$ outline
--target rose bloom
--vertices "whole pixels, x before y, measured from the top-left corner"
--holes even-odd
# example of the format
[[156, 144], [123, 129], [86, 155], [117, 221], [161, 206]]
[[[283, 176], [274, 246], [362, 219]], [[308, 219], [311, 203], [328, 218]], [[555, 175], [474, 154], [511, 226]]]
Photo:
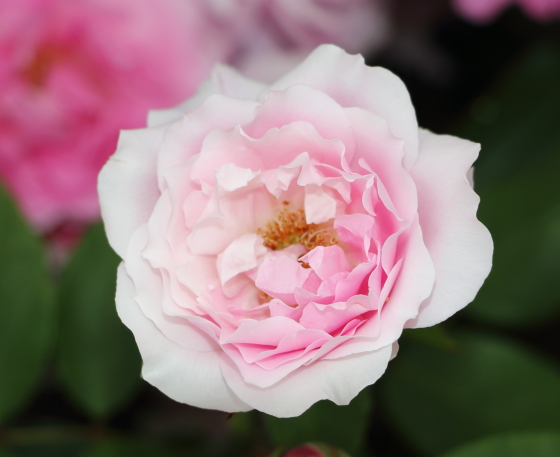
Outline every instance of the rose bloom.
[[525, 13], [538, 20], [545, 20], [560, 17], [560, 0], [454, 0], [456, 9], [460, 14], [468, 19], [481, 23], [488, 22], [493, 19], [504, 9], [512, 4], [517, 4], [522, 8]]
[[479, 200], [467, 177], [480, 148], [471, 142], [418, 129], [414, 108], [403, 82], [386, 69], [366, 67], [361, 56], [351, 56], [333, 45], [320, 46], [298, 67], [269, 87], [246, 79], [227, 67], [218, 67], [193, 99], [176, 109], [151, 113], [148, 129], [122, 132], [117, 150], [99, 174], [99, 192], [109, 242], [123, 260], [118, 271], [116, 302], [119, 316], [133, 332], [144, 361], [143, 377], [175, 400], [196, 406], [234, 412], [255, 409], [280, 417], [297, 416], [322, 398], [344, 405], [380, 377], [397, 350], [397, 341], [404, 328], [429, 327], [451, 316], [472, 300], [491, 268], [492, 241], [486, 228], [475, 217]]
[[352, 53], [373, 53], [384, 45], [389, 37], [390, 23], [385, 0], [202, 0], [201, 4], [206, 11], [209, 23], [214, 24], [219, 31], [228, 35], [233, 44], [227, 61], [242, 71], [245, 75], [268, 81], [273, 81], [298, 64], [317, 46], [324, 43], [333, 43]]
[[200, 15], [190, 2], [179, 0], [19, 0], [0, 2], [0, 152], [0, 176], [19, 202], [25, 214], [40, 231], [49, 231], [65, 221], [88, 222], [100, 217], [96, 188], [97, 175], [116, 145], [119, 129], [144, 126], [148, 108], [173, 106], [192, 94], [209, 73], [219, 46], [205, 37]]
[[284, 453], [280, 453], [274, 454], [270, 457], [350, 457], [346, 453], [329, 445], [310, 443], [308, 444], [304, 444], [288, 451]]

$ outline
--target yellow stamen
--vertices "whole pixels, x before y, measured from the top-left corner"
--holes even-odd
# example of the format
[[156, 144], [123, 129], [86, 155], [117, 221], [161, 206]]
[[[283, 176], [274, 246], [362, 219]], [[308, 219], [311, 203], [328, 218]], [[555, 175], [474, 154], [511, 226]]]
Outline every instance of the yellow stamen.
[[[264, 239], [264, 246], [273, 250], [280, 250], [294, 244], [301, 244], [308, 252], [318, 246], [331, 246], [337, 244], [336, 234], [331, 227], [324, 227], [317, 224], [307, 224], [304, 210], [288, 211], [287, 206], [290, 204], [284, 200], [282, 207], [275, 218], [267, 224], [264, 229], [258, 228], [256, 233]], [[303, 262], [302, 262], [303, 267], [310, 267]]]

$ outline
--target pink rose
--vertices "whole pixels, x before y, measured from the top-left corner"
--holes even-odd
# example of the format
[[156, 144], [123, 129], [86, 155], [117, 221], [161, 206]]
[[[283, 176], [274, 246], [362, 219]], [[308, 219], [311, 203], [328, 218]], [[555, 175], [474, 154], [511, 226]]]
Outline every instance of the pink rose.
[[42, 231], [49, 230], [65, 221], [88, 222], [100, 217], [95, 184], [98, 172], [114, 150], [120, 129], [144, 126], [148, 108], [173, 106], [192, 94], [200, 82], [206, 78], [215, 59], [211, 41], [205, 35], [201, 15], [191, 3], [181, 0], [18, 0], [0, 2], [0, 142], [0, 176], [17, 198], [29, 219]]
[[325, 454], [319, 449], [315, 446], [311, 445], [303, 445], [291, 450], [284, 454], [283, 457], [325, 457]]
[[464, 140], [419, 129], [408, 92], [400, 79], [385, 69], [365, 67], [363, 59], [330, 45], [317, 48], [298, 68], [268, 87], [244, 78], [227, 67], [218, 67], [193, 99], [177, 109], [152, 113], [147, 129], [122, 132], [117, 150], [99, 174], [99, 193], [109, 241], [123, 260], [118, 272], [116, 301], [119, 315], [134, 334], [144, 361], [143, 377], [173, 399], [196, 406], [234, 412], [255, 409], [280, 417], [297, 416], [322, 398], [344, 405], [381, 376], [397, 349], [397, 341], [404, 328], [432, 326], [446, 319], [472, 301], [491, 267], [492, 243], [488, 230], [475, 218], [479, 200], [467, 178], [480, 146]]
[[346, 453], [340, 450], [328, 445], [320, 444], [316, 444], [308, 443], [310, 444], [305, 444], [292, 449], [284, 453], [274, 454], [274, 457], [350, 457]]
[[268, 81], [272, 81], [297, 65], [317, 46], [324, 43], [333, 43], [352, 53], [365, 53], [375, 51], [385, 44], [389, 34], [389, 21], [385, 0], [202, 0], [201, 3], [208, 13], [209, 22], [217, 25], [221, 33], [225, 33], [232, 44], [229, 63], [237, 67], [246, 75]]
[[512, 4], [516, 3], [529, 15], [536, 19], [543, 20], [554, 18], [560, 16], [560, 0], [455, 0], [455, 7], [460, 14], [469, 19], [478, 22], [488, 22], [496, 17], [503, 9]]

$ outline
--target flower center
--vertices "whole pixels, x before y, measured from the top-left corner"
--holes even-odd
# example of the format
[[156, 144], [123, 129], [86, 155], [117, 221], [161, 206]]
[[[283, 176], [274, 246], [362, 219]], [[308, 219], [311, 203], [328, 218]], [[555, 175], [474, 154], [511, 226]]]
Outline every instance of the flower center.
[[64, 50], [52, 45], [42, 47], [38, 50], [34, 58], [24, 70], [24, 77], [34, 86], [39, 87], [43, 85], [47, 76], [53, 65], [62, 60], [67, 56]]
[[264, 229], [258, 228], [256, 233], [264, 239], [263, 245], [273, 250], [281, 250], [293, 244], [301, 244], [308, 252], [318, 246], [330, 246], [338, 244], [336, 233], [331, 226], [324, 224], [307, 224], [304, 209], [293, 211], [288, 211], [289, 202], [283, 201], [283, 205], [275, 218], [267, 224]]

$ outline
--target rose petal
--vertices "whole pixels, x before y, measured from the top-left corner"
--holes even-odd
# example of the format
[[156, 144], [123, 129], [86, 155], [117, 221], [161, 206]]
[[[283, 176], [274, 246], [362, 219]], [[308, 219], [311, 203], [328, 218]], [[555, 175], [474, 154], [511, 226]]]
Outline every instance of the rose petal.
[[[359, 335], [377, 335], [375, 343], [376, 348], [385, 346], [394, 343], [400, 336], [406, 322], [416, 317], [420, 305], [430, 294], [433, 288], [435, 277], [434, 265], [422, 238], [422, 231], [416, 219], [407, 232], [408, 239], [405, 243], [402, 266], [396, 265], [400, 270], [395, 278], [395, 282], [382, 309], [378, 314], [379, 319], [370, 319], [359, 331]], [[388, 291], [383, 289], [380, 293], [380, 297], [384, 296]]]
[[203, 140], [198, 158], [194, 164], [191, 179], [197, 182], [203, 182], [213, 187], [216, 176], [216, 172], [219, 171], [220, 167], [230, 165], [245, 169], [250, 173], [256, 173], [263, 168], [263, 161], [260, 154], [253, 147], [244, 137], [241, 132], [239, 126], [234, 129], [226, 132], [218, 130], [209, 133]]
[[337, 330], [341, 329], [351, 320], [371, 310], [371, 306], [367, 296], [358, 296], [350, 298], [348, 302], [336, 303], [328, 305], [322, 305], [311, 303], [304, 308], [300, 323], [305, 327], [309, 329], [319, 329], [331, 334]]
[[267, 250], [262, 245], [262, 238], [255, 234], [246, 234], [232, 242], [217, 258], [217, 264], [218, 272], [222, 286], [235, 276], [252, 269], [257, 266], [257, 256], [265, 254]]
[[360, 261], [365, 261], [371, 259], [370, 250], [372, 233], [372, 229], [375, 223], [375, 219], [369, 215], [358, 213], [353, 214], [342, 215], [336, 218], [333, 226], [342, 240], [347, 244], [356, 248], [361, 255]]
[[335, 100], [343, 107], [359, 107], [371, 112], [386, 120], [393, 135], [406, 141], [404, 147], [406, 154], [404, 160], [405, 169], [409, 169], [415, 162], [418, 152], [418, 126], [414, 109], [412, 105], [408, 91], [401, 80], [391, 72], [383, 68], [365, 66], [363, 57], [359, 55], [350, 55], [334, 45], [322, 45], [313, 51], [303, 63], [271, 86], [270, 91], [283, 90], [295, 84], [305, 84], [327, 94]]
[[341, 272], [349, 272], [351, 269], [344, 252], [341, 247], [335, 245], [326, 247], [322, 246], [318, 246], [301, 258], [302, 261], [308, 263], [316, 274], [324, 281], [328, 280], [332, 276]]
[[[243, 128], [245, 132], [253, 138], [262, 138], [270, 129], [277, 128], [296, 122], [306, 122], [311, 124], [321, 137], [327, 140], [339, 140], [344, 144], [347, 158], [350, 162], [354, 149], [354, 140], [348, 119], [344, 111], [339, 104], [326, 94], [307, 86], [300, 84], [285, 88], [281, 91], [270, 90], [266, 92], [266, 98], [256, 110], [254, 120]], [[330, 156], [325, 153], [320, 162], [335, 166], [340, 166], [340, 156]]]
[[167, 128], [164, 139], [158, 152], [158, 179], [162, 179], [163, 173], [170, 168], [183, 162], [194, 155], [200, 152], [205, 137], [212, 131], [216, 129], [226, 131], [231, 129], [238, 125], [242, 125], [252, 120], [257, 103], [250, 100], [242, 100], [216, 94], [207, 98], [202, 105], [186, 114]]
[[225, 190], [231, 192], [248, 186], [249, 182], [261, 173], [259, 172], [254, 172], [249, 168], [243, 168], [238, 166], [234, 163], [224, 163], [215, 173], [216, 183]]
[[411, 172], [418, 188], [419, 202], [419, 215], [426, 245], [433, 260], [436, 273], [436, 280], [432, 294], [422, 305], [418, 317], [406, 325], [414, 328], [434, 325], [449, 317], [472, 301], [491, 269], [493, 245], [490, 234], [486, 228], [476, 217], [479, 198], [470, 186], [466, 176], [479, 151], [479, 145], [450, 136], [440, 136], [422, 129], [419, 160]]
[[311, 273], [310, 269], [304, 269], [298, 261], [286, 256], [281, 256], [272, 260], [267, 256], [259, 268], [255, 283], [256, 287], [271, 296], [279, 299], [288, 304], [295, 304], [294, 292], [296, 288], [301, 288]]
[[220, 371], [219, 354], [213, 350], [204, 352], [191, 351], [181, 347], [164, 336], [143, 314], [134, 300], [135, 288], [122, 263], [118, 271], [116, 300], [119, 317], [133, 332], [143, 359], [142, 375], [145, 380], [159, 389], [174, 400], [205, 408], [214, 408], [231, 412], [247, 411], [253, 408], [239, 399], [226, 384]]
[[[163, 283], [162, 272], [154, 269], [142, 256], [142, 251], [148, 240], [147, 227], [143, 225], [134, 235], [130, 243], [126, 260], [126, 272], [133, 282], [135, 287], [134, 299], [145, 316], [152, 321], [163, 335], [186, 349], [198, 351], [208, 351], [213, 343], [209, 341], [207, 337], [189, 324], [187, 317], [193, 315], [198, 309], [198, 305], [195, 300], [195, 296], [184, 296], [182, 306], [175, 303]], [[166, 314], [165, 310], [171, 310], [171, 315]]]
[[139, 130], [122, 131], [116, 151], [109, 159], [99, 174], [98, 183], [98, 189], [102, 215], [108, 239], [111, 246], [121, 258], [125, 258], [128, 242], [135, 230], [147, 221], [159, 196], [156, 173], [157, 153], [165, 131], [164, 127]]
[[209, 79], [203, 82], [199, 87], [195, 95], [183, 103], [174, 108], [162, 110], [153, 110], [149, 112], [148, 119], [148, 126], [153, 127], [175, 122], [188, 112], [202, 105], [209, 96], [215, 94], [219, 94], [237, 98], [257, 101], [259, 94], [266, 89], [266, 85], [248, 78], [232, 68], [221, 64], [216, 64], [214, 67]]
[[342, 206], [338, 199], [332, 196], [332, 192], [329, 192], [320, 186], [312, 185], [307, 185], [305, 188], [305, 198], [304, 209], [306, 217], [306, 222], [309, 224], [320, 224], [328, 221], [336, 217], [340, 213], [342, 212]]
[[386, 120], [372, 113], [359, 108], [345, 108], [346, 113], [352, 125], [356, 141], [356, 151], [353, 160], [363, 159], [371, 169], [379, 178], [395, 206], [397, 212], [402, 218], [411, 220], [417, 212], [418, 199], [414, 182], [410, 175], [403, 167], [403, 141], [395, 137], [390, 131]]
[[328, 399], [339, 405], [346, 405], [365, 387], [374, 383], [383, 373], [391, 356], [392, 350], [391, 345], [376, 351], [354, 355], [334, 360], [319, 360], [307, 366], [303, 366], [275, 384], [265, 389], [246, 383], [230, 358], [225, 354], [220, 358], [222, 373], [229, 386], [238, 397], [254, 408], [277, 417], [292, 417], [300, 415], [318, 400]]

